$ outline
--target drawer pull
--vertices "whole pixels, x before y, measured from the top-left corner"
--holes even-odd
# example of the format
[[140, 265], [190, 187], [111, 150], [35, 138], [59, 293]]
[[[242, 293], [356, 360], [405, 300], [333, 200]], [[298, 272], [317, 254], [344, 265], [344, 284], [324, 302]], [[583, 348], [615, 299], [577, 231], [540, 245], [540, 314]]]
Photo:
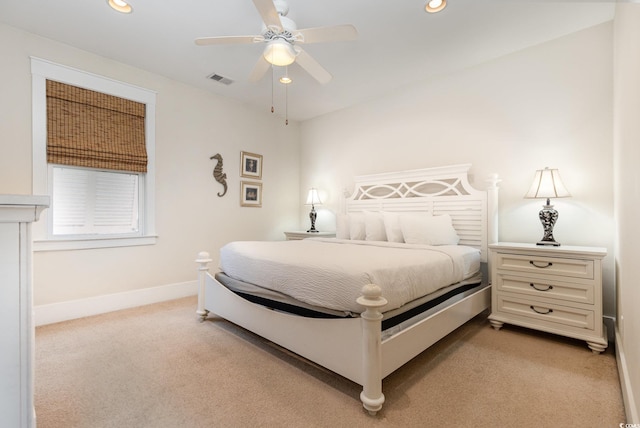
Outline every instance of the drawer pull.
[[546, 265], [539, 265], [534, 261], [530, 261], [530, 264], [534, 266], [534, 267], [541, 268], [547, 268], [553, 265], [553, 263], [549, 262], [548, 261]]
[[543, 312], [539, 311], [533, 306], [531, 304], [530, 309], [531, 309], [535, 312], [539, 314], [543, 314], [544, 315], [552, 313], [554, 311], [551, 309], [547, 309], [547, 312]]
[[543, 292], [548, 291], [553, 289], [553, 287], [552, 285], [548, 285], [546, 289], [544, 289], [536, 287], [536, 285], [532, 283], [530, 283], [530, 286], [536, 290], [538, 291], [542, 291]]

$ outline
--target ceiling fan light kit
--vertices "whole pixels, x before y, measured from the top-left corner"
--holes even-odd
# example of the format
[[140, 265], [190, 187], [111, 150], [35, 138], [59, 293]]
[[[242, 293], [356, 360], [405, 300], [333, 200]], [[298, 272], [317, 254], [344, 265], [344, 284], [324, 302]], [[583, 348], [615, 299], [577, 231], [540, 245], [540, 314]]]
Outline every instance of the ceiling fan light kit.
[[281, 38], [277, 38], [268, 42], [263, 53], [264, 58], [271, 64], [277, 66], [286, 66], [291, 64], [295, 61], [296, 53], [290, 43]]

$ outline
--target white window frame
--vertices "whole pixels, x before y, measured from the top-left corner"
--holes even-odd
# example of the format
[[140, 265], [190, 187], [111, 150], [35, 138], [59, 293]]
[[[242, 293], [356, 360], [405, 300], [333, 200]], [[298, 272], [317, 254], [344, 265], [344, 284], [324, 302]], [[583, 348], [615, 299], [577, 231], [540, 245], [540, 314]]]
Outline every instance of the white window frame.
[[53, 80], [146, 104], [145, 125], [145, 135], [148, 163], [146, 172], [140, 181], [141, 192], [140, 209], [140, 232], [138, 236], [121, 237], [116, 235], [96, 236], [70, 236], [63, 238], [53, 236], [51, 230], [51, 209], [44, 210], [39, 222], [34, 223], [32, 230], [34, 240], [33, 251], [47, 251], [149, 245], [155, 244], [157, 239], [155, 228], [155, 124], [156, 92], [94, 74], [58, 64], [31, 56], [32, 90], [33, 193], [37, 195], [50, 195], [49, 172], [46, 153], [47, 145], [46, 80]]

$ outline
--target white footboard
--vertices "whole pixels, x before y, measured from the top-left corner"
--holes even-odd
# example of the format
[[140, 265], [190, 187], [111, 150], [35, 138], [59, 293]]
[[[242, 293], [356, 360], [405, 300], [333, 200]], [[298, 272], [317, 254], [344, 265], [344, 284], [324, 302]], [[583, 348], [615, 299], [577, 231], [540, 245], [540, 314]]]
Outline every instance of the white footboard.
[[381, 337], [381, 323], [383, 316], [380, 310], [388, 302], [382, 297], [380, 288], [374, 285], [363, 286], [363, 294], [357, 301], [366, 308], [360, 318], [330, 319], [307, 318], [270, 309], [243, 299], [218, 282], [208, 271], [208, 264], [211, 260], [207, 252], [198, 253], [199, 289], [197, 315], [202, 320], [207, 318], [209, 311], [336, 373], [362, 386], [363, 390], [360, 397], [364, 407], [373, 416], [381, 409], [385, 399], [382, 389], [382, 379], [461, 325], [488, 307], [490, 299], [490, 287], [485, 288], [437, 312], [382, 342]]
[[306, 318], [277, 311], [246, 301], [219, 283], [208, 271], [207, 265], [211, 260], [206, 252], [200, 252], [196, 261], [199, 265], [199, 290], [197, 315], [203, 321], [210, 312], [265, 338], [362, 386], [361, 401], [369, 413], [374, 414], [381, 409], [384, 399], [382, 392], [381, 322], [382, 315], [379, 309], [387, 303], [377, 286], [364, 286], [364, 295], [357, 300], [367, 309], [361, 318], [331, 319]]

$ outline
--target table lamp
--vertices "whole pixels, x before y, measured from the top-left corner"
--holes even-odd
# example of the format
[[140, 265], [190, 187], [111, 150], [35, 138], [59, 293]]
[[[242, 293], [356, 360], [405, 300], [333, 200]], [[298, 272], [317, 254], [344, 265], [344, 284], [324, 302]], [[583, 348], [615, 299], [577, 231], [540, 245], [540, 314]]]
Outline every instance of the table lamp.
[[558, 217], [558, 213], [550, 203], [550, 198], [562, 198], [571, 196], [561, 180], [558, 170], [546, 167], [545, 169], [536, 171], [532, 185], [528, 192], [526, 193], [525, 198], [539, 198], [546, 199], [546, 205], [543, 205], [543, 209], [538, 214], [544, 230], [543, 238], [536, 245], [543, 245], [560, 246], [560, 243], [556, 242], [553, 236], [553, 229]]
[[311, 225], [310, 229], [306, 231], [314, 233], [319, 232], [315, 227], [315, 223], [317, 215], [315, 208], [316, 204], [320, 205], [322, 203], [318, 195], [317, 189], [311, 188], [308, 193], [307, 201], [305, 205], [311, 205], [311, 210], [309, 214]]

